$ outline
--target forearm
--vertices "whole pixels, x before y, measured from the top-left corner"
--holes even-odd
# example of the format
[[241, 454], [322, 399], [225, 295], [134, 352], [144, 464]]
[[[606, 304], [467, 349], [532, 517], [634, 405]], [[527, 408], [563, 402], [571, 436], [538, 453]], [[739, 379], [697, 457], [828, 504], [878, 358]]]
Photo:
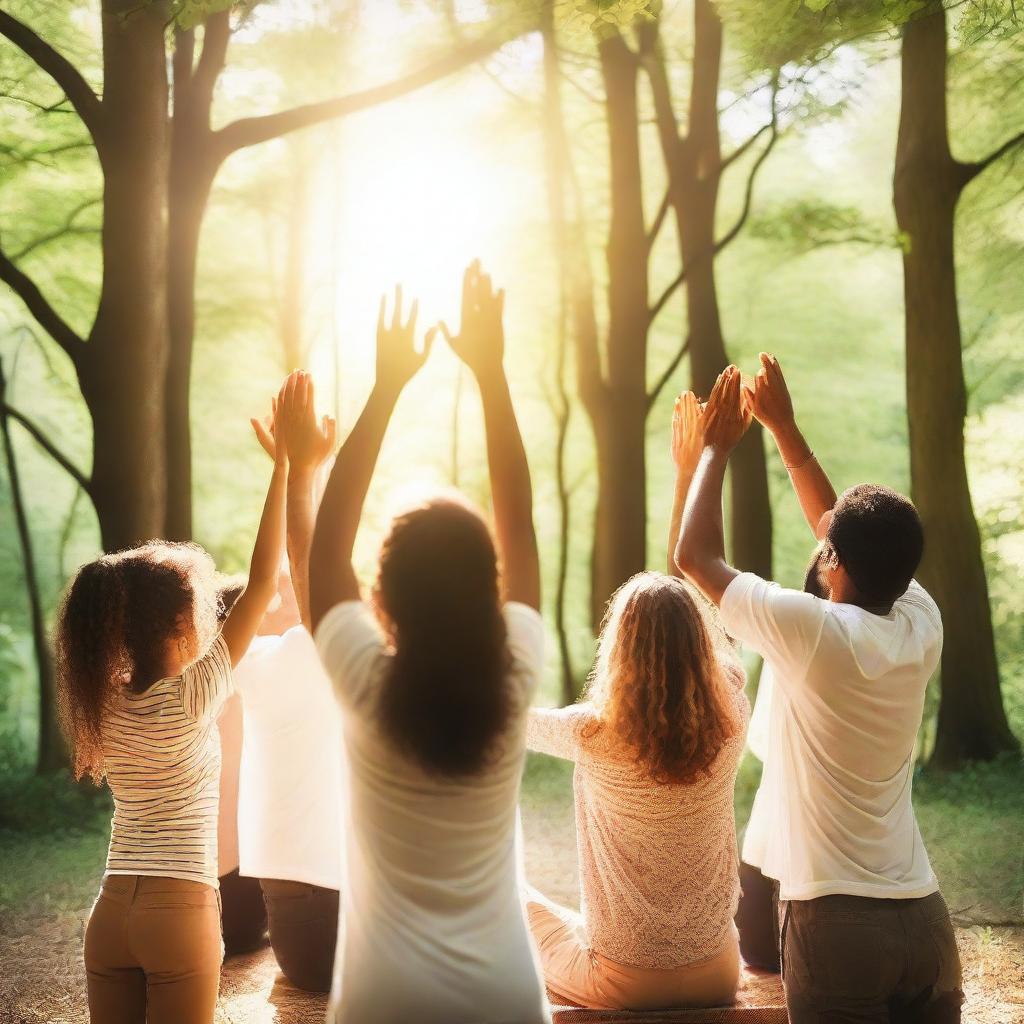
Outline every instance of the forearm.
[[315, 470], [307, 467], [296, 469], [293, 465], [289, 470], [287, 488], [286, 543], [293, 589], [295, 593], [301, 620], [306, 629], [311, 629], [309, 593], [309, 559], [315, 520], [313, 504]]
[[728, 452], [718, 448], [706, 447], [702, 454], [686, 499], [675, 554], [676, 563], [688, 576], [698, 575], [704, 565], [725, 562], [725, 544], [722, 505], [722, 499]]
[[314, 630], [325, 613], [339, 601], [359, 599], [359, 589], [351, 561], [353, 547], [362, 510], [387, 426], [398, 396], [375, 386], [357, 422], [340, 450], [327, 483], [316, 521], [308, 562], [311, 624]]
[[675, 561], [676, 548], [680, 538], [680, 532], [683, 514], [689, 489], [693, 478], [693, 468], [689, 466], [677, 468], [676, 473], [667, 549], [667, 574], [678, 577], [682, 575]]
[[265, 595], [268, 603], [276, 591], [279, 571], [284, 544], [287, 467], [281, 463], [275, 463], [251, 557], [247, 589], [255, 597]]
[[496, 535], [502, 563], [507, 598], [539, 607], [540, 595], [539, 562], [532, 513], [532, 486], [527, 458], [506, 378], [503, 373], [495, 373], [479, 380], [484, 417]]
[[836, 493], [827, 475], [820, 465], [794, 420], [773, 434], [782, 460], [788, 472], [803, 513], [812, 531], [817, 532], [818, 525], [823, 515], [832, 509], [836, 501]]

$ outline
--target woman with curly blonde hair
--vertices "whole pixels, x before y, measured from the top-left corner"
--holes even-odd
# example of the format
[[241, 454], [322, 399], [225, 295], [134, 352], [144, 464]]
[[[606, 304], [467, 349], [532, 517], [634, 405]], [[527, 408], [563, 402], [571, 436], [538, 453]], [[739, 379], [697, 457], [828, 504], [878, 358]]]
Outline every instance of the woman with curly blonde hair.
[[[582, 912], [578, 915], [531, 892], [526, 907], [552, 1001], [598, 1008], [643, 1010], [731, 1003], [739, 981], [738, 939], [733, 922], [739, 896], [733, 794], [750, 709], [744, 693], [745, 674], [710, 607], [678, 576], [646, 572], [634, 576], [613, 595], [602, 629], [596, 663], [585, 702], [561, 710], [532, 709], [526, 740], [530, 749], [573, 761]], [[678, 399], [672, 432], [677, 484], [670, 540], [670, 565], [686, 493], [699, 457], [701, 409], [693, 394]]]

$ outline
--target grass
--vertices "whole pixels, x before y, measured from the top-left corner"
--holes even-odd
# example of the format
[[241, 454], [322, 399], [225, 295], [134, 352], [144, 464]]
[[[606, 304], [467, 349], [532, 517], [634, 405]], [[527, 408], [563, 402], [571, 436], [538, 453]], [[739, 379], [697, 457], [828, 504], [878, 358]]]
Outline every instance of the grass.
[[[950, 907], [961, 924], [983, 926], [1024, 923], [1024, 761], [1007, 759], [949, 774], [920, 773], [915, 781], [915, 808], [928, 851]], [[23, 774], [0, 779], [0, 920], [81, 909], [91, 902], [104, 864], [110, 817], [110, 800], [105, 789], [71, 785], [61, 776], [39, 777]], [[522, 803], [528, 859], [544, 865], [545, 882], [569, 900], [575, 887], [575, 872], [570, 763], [539, 755], [529, 755], [524, 777]], [[761, 770], [757, 761], [748, 755], [741, 766], [736, 793], [737, 824], [741, 827], [746, 820]], [[548, 855], [553, 848], [563, 852], [552, 860]]]

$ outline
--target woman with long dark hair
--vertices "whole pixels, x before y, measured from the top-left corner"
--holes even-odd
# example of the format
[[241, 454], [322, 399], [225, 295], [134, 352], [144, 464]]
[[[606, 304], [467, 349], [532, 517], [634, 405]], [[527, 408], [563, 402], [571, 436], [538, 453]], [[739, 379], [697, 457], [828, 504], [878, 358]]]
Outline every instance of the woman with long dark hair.
[[[548, 1016], [518, 889], [520, 857], [516, 814], [527, 711], [542, 668], [544, 630], [539, 614], [539, 573], [529, 471], [503, 368], [502, 298], [475, 262], [465, 274], [460, 333], [442, 332], [479, 382], [486, 430], [496, 543], [479, 512], [460, 497], [436, 498], [395, 518], [381, 550], [372, 600], [364, 604], [351, 560], [357, 525], [388, 420], [404, 386], [426, 359], [434, 331], [428, 332], [421, 352], [414, 347], [416, 304], [403, 324], [399, 290], [390, 326], [385, 321], [383, 300], [377, 331], [377, 379], [361, 416], [337, 457], [319, 512], [310, 559], [311, 610], [317, 645], [342, 711], [349, 781], [341, 919], [330, 1016], [336, 1022], [541, 1022]], [[286, 420], [301, 416], [302, 402], [285, 401]], [[288, 429], [289, 444], [304, 431]]]

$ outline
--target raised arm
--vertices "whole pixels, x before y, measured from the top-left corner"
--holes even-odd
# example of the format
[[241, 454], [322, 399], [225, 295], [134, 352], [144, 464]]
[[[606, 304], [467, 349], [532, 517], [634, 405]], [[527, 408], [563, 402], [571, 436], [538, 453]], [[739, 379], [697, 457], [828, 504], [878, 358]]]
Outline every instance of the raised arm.
[[309, 560], [309, 582], [311, 626], [314, 631], [322, 618], [333, 606], [343, 601], [360, 599], [360, 590], [352, 563], [352, 551], [362, 510], [387, 426], [402, 389], [426, 361], [434, 332], [427, 332], [422, 351], [416, 351], [414, 340], [418, 303], [412, 304], [408, 321], [401, 321], [401, 286], [396, 289], [395, 307], [390, 325], [385, 321], [385, 299], [381, 299], [377, 331], [376, 379], [363, 411], [339, 452], [327, 483], [316, 520]]
[[296, 376], [293, 387], [291, 380], [283, 398], [281, 414], [286, 439], [288, 466], [287, 493], [286, 540], [292, 582], [302, 623], [308, 630], [312, 630], [309, 594], [309, 558], [315, 520], [314, 507], [314, 487], [318, 470], [333, 452], [336, 434], [336, 423], [332, 417], [325, 415], [319, 422], [316, 417], [313, 379], [307, 372]]
[[[237, 665], [249, 647], [271, 600], [277, 592], [279, 569], [284, 543], [285, 505], [287, 466], [287, 457], [280, 424], [278, 420], [280, 397], [275, 405], [272, 431], [262, 430], [255, 424], [258, 438], [274, 459], [272, 475], [252, 554], [247, 582], [243, 592], [236, 601], [224, 622], [221, 635], [227, 645], [232, 665]], [[282, 390], [282, 395], [292, 380], [293, 375], [286, 380]]]
[[504, 291], [493, 292], [489, 275], [482, 274], [479, 261], [474, 261], [464, 275], [461, 323], [458, 335], [454, 337], [444, 323], [440, 327], [451, 347], [475, 375], [480, 390], [483, 408], [496, 537], [502, 572], [504, 600], [524, 603], [536, 609], [540, 607], [540, 578], [538, 550], [532, 515], [532, 492], [529, 468], [503, 365], [504, 334], [502, 322]]
[[722, 508], [722, 500], [725, 472], [729, 456], [750, 424], [752, 413], [742, 397], [740, 372], [731, 365], [719, 376], [704, 411], [703, 420], [704, 446], [686, 502], [675, 557], [677, 566], [716, 606], [729, 584], [738, 573], [726, 560]]
[[746, 389], [754, 415], [773, 436], [796, 493], [806, 520], [817, 538], [822, 539], [828, 521], [825, 517], [836, 503], [836, 494], [829, 479], [796, 424], [792, 401], [780, 364], [772, 354], [760, 353], [761, 367], [754, 379], [753, 388]]
[[689, 490], [703, 447], [703, 431], [702, 426], [703, 408], [693, 392], [685, 392], [676, 397], [672, 420], [672, 436], [671, 451], [675, 468], [675, 482], [667, 549], [667, 574], [674, 576], [682, 576], [675, 562], [675, 550], [679, 537], [683, 511]]

